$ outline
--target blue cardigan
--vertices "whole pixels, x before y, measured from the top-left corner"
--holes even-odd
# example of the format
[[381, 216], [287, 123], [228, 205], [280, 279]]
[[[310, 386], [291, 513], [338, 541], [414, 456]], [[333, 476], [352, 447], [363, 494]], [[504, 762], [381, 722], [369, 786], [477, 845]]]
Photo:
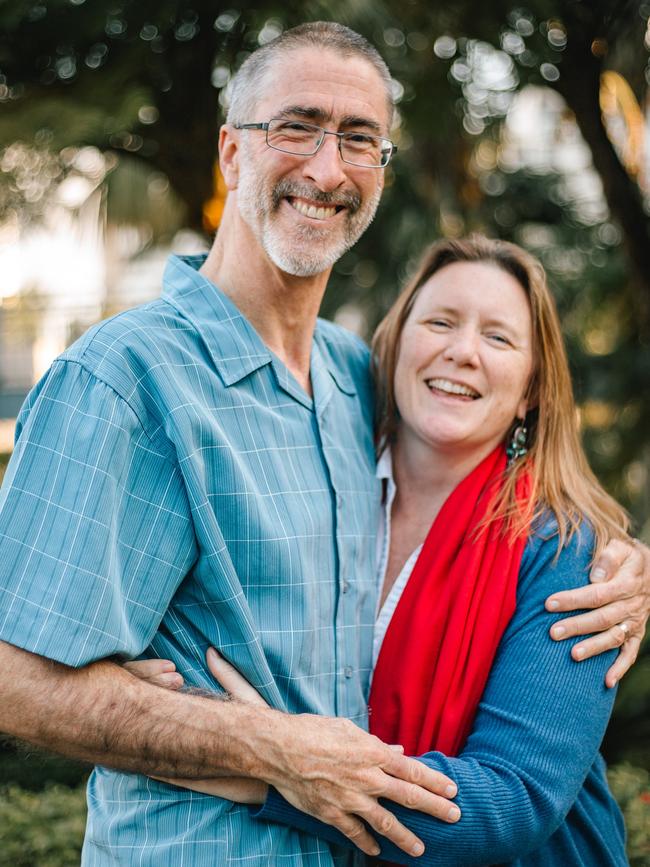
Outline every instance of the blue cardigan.
[[[621, 867], [626, 864], [623, 818], [607, 786], [604, 763], [598, 751], [616, 695], [603, 684], [614, 651], [576, 664], [569, 655], [573, 641], [553, 642], [548, 630], [557, 617], [545, 611], [544, 602], [549, 593], [586, 584], [594, 539], [585, 528], [566, 545], [556, 562], [557, 536], [551, 538], [552, 526], [532, 535], [523, 555], [519, 579], [516, 611], [502, 639], [471, 734], [462, 753], [453, 759], [432, 751], [419, 758], [455, 780], [459, 791], [456, 801], [463, 815], [454, 826], [388, 802], [391, 811], [423, 840], [427, 851], [419, 858], [410, 857], [381, 837], [382, 859], [416, 867], [471, 867], [475, 865], [509, 865], [513, 867]], [[335, 843], [352, 846], [339, 832], [292, 807], [273, 789], [256, 819], [285, 823]]]

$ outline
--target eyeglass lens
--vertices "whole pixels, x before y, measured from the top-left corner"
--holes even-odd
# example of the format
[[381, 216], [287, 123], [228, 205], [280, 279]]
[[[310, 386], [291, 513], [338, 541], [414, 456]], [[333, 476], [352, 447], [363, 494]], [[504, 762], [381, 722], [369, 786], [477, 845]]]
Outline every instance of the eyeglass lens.
[[[309, 155], [317, 152], [325, 133], [320, 127], [299, 121], [272, 119], [268, 124], [267, 139], [268, 145], [279, 150], [299, 155]], [[392, 147], [389, 140], [359, 132], [346, 133], [339, 139], [342, 158], [349, 163], [370, 167], [381, 167], [386, 165], [390, 158]]]

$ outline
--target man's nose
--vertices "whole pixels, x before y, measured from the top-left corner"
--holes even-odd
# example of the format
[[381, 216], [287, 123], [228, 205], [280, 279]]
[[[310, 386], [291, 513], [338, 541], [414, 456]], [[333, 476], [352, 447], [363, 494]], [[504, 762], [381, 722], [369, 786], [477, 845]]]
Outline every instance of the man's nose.
[[303, 176], [317, 185], [322, 192], [331, 192], [339, 188], [347, 179], [345, 164], [342, 159], [339, 150], [338, 137], [331, 135], [325, 135], [323, 142], [317, 153], [307, 158], [303, 165]]

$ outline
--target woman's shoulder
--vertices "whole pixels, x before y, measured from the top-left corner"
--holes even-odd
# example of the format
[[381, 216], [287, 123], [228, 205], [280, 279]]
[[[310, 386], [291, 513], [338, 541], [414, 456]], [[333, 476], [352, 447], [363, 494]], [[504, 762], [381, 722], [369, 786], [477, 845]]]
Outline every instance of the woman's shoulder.
[[589, 570], [594, 556], [595, 544], [594, 528], [584, 519], [575, 530], [569, 533], [561, 545], [557, 518], [552, 511], [547, 510], [533, 523], [522, 558], [519, 579], [520, 590], [530, 589], [531, 584], [546, 595], [561, 590], [583, 586], [589, 582]]

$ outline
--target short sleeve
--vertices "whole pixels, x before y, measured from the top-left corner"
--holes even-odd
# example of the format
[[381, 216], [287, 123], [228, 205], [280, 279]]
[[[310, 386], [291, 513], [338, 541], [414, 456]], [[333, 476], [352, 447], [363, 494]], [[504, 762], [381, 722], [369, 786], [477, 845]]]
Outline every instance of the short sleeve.
[[18, 423], [16, 444], [0, 495], [0, 640], [69, 665], [78, 666], [113, 655], [136, 656], [148, 646], [175, 591], [197, 556], [190, 510], [181, 474], [162, 436], [159, 442], [147, 432], [129, 404], [113, 389], [75, 361], [58, 360], [28, 398]]

